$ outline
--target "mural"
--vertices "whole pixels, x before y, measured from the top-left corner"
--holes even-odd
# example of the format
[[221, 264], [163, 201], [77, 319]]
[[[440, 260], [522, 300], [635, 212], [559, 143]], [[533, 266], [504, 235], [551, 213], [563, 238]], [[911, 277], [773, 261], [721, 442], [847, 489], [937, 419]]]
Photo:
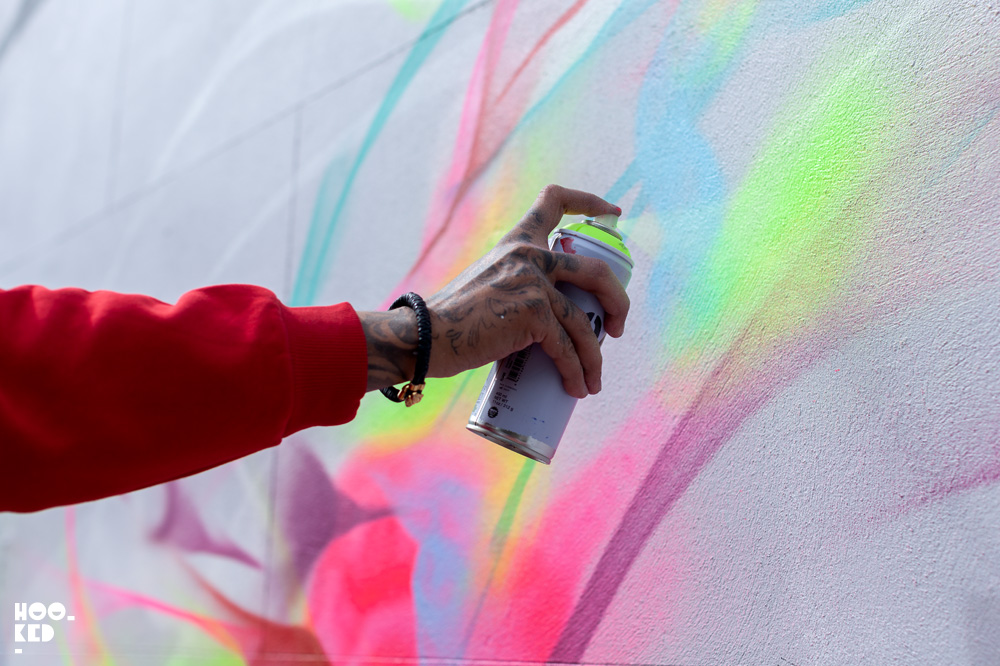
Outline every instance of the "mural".
[[[464, 430], [486, 369], [431, 383], [420, 406], [409, 411], [369, 395], [351, 425], [300, 433], [271, 451], [159, 488], [34, 516], [0, 516], [0, 599], [5, 663], [132, 664], [543, 662], [645, 664], [996, 663], [1000, 656], [1000, 307], [1000, 117], [1000, 6], [992, 2], [661, 0], [529, 2], [515, 0], [341, 3], [304, 0], [229, 11], [231, 33], [214, 43], [195, 9], [161, 31], [197, 43], [186, 63], [187, 106], [156, 121], [165, 133], [143, 134], [140, 74], [111, 74], [123, 91], [92, 103], [118, 109], [104, 204], [65, 213], [84, 220], [0, 255], [0, 280], [153, 291], [167, 299], [207, 281], [254, 281], [270, 286], [294, 306], [349, 300], [361, 308], [384, 307], [403, 291], [431, 294], [496, 241], [549, 181], [596, 192], [624, 208], [622, 227], [636, 262], [626, 336], [606, 343], [604, 392], [581, 402], [551, 468], [527, 461]], [[71, 4], [50, 0], [16, 7], [0, 49], [0, 96], [33, 61], [15, 58]], [[126, 61], [171, 66], [141, 32], [170, 12], [110, 1], [108, 23]], [[13, 655], [12, 603], [61, 601], [76, 613], [51, 642]], [[212, 210], [206, 230], [183, 226], [204, 207]], [[240, 221], [220, 203], [233, 199], [248, 215]], [[283, 247], [278, 269], [266, 261]]]

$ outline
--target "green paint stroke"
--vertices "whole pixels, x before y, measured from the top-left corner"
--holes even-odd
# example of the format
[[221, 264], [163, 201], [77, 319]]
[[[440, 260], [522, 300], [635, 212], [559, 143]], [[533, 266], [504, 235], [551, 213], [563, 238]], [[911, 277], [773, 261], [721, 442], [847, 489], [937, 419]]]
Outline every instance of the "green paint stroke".
[[389, 4], [405, 19], [413, 21], [424, 21], [430, 16], [439, 4], [439, 0], [389, 0]]
[[490, 540], [489, 551], [492, 563], [489, 574], [477, 601], [476, 606], [467, 623], [461, 650], [463, 655], [473, 635], [484, 604], [488, 596], [514, 521], [521, 503], [527, 484], [537, 463], [531, 460], [523, 460], [521, 468], [508, 495]]
[[521, 502], [523, 495], [532, 472], [537, 464], [531, 460], [524, 460], [522, 466], [507, 498], [490, 540], [490, 552], [495, 561], [499, 561]]
[[[314, 303], [321, 283], [335, 232], [356, 178], [369, 153], [403, 94], [467, 0], [444, 0], [408, 55], [379, 106], [336, 198], [336, 202], [329, 214], [320, 216], [314, 213], [291, 299], [293, 305], [310, 305]], [[316, 211], [324, 209], [330, 196], [331, 178], [326, 178], [321, 188], [316, 206]]]
[[56, 639], [62, 663], [66, 666], [75, 666], [75, 661], [71, 647], [65, 637], [60, 632], [56, 632]]
[[471, 411], [473, 395], [467, 390], [469, 386], [477, 387], [484, 384], [489, 367], [484, 367], [447, 378], [435, 378], [433, 389], [426, 392], [420, 404], [420, 410], [401, 410], [397, 404], [383, 399], [369, 402], [353, 421], [337, 430], [348, 429], [345, 442], [355, 438], [363, 440], [376, 435], [384, 440], [392, 440], [402, 443], [416, 443], [440, 431], [442, 418], [453, 409], [458, 401], [464, 397], [468, 398], [467, 407]]
[[719, 239], [681, 311], [669, 347], [672, 355], [702, 349], [708, 340], [726, 347], [752, 315], [761, 344], [773, 344], [805, 327], [824, 309], [872, 240], [871, 201], [865, 194], [885, 164], [892, 144], [892, 113], [896, 105], [889, 92], [892, 88], [873, 67], [842, 73], [832, 81], [800, 96], [811, 101], [794, 107], [780, 119], [728, 205]]
[[749, 0], [734, 4], [728, 3], [715, 3], [709, 7], [710, 11], [704, 11], [699, 20], [704, 34], [702, 52], [706, 55], [699, 66], [693, 68], [689, 75], [687, 85], [710, 85], [728, 68], [732, 65], [734, 55], [743, 43], [745, 35], [754, 17], [760, 0]]
[[197, 653], [197, 658], [193, 658], [193, 654], [189, 652], [174, 655], [166, 664], [166, 666], [185, 666], [193, 662], [200, 666], [243, 666], [247, 663], [243, 656], [237, 653], [229, 651], [225, 651], [219, 648], [211, 647]]

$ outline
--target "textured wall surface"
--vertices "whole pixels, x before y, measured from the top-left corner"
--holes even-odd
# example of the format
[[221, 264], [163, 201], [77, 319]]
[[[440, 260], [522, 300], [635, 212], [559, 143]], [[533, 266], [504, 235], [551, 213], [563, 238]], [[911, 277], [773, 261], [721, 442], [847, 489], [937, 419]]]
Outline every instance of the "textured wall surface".
[[[303, 432], [274, 449], [175, 483], [108, 500], [26, 516], [0, 515], [0, 664], [167, 664], [560, 662], [634, 664], [999, 664], [1000, 644], [1000, 4], [994, 0], [435, 0], [0, 0], [0, 289], [26, 283], [149, 293], [170, 303], [187, 289], [224, 282], [261, 283], [294, 305], [350, 301], [359, 309], [381, 308], [402, 290], [430, 294], [500, 237], [549, 181], [596, 192], [625, 208], [623, 227], [637, 262], [626, 338], [606, 343], [604, 391], [580, 404], [552, 467], [537, 466], [463, 429], [486, 371], [433, 382], [421, 406], [406, 411], [370, 394], [351, 425]], [[13, 654], [13, 603], [64, 602], [76, 621], [57, 623], [55, 640]]]

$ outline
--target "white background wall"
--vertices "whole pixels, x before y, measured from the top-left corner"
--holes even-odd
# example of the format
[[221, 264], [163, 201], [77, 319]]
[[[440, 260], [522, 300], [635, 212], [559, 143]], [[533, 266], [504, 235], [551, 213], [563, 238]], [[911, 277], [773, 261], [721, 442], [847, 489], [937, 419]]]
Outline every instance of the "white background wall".
[[[547, 181], [588, 189], [621, 203], [637, 265], [627, 339], [606, 347], [605, 392], [580, 406], [553, 467], [527, 471], [509, 453], [464, 437], [464, 418], [482, 380], [443, 384], [420, 420], [407, 421], [369, 396], [353, 426], [310, 432], [269, 451], [181, 482], [172, 501], [164, 487], [36, 516], [0, 516], [0, 663], [50, 663], [60, 652], [75, 663], [282, 663], [257, 642], [227, 644], [184, 613], [264, 629], [215, 604], [193, 571], [245, 611], [313, 634], [329, 659], [344, 651], [400, 658], [660, 664], [1000, 663], [1000, 233], [1000, 6], [991, 1], [945, 2], [508, 2], [0, 0], [0, 289], [28, 283], [148, 293], [170, 302], [189, 289], [224, 282], [259, 283], [285, 299], [380, 308], [406, 284], [435, 289], [515, 219]], [[312, 465], [354, 504], [314, 505], [319, 516], [385, 503], [417, 546], [409, 610], [358, 619], [358, 634], [414, 634], [414, 648], [349, 647], [316, 617], [317, 576], [291, 584], [281, 502], [317, 482], [302, 467]], [[84, 604], [92, 614], [44, 653], [12, 655], [10, 604], [37, 600]], [[189, 502], [173, 538], [154, 536], [179, 495]], [[445, 219], [455, 226], [422, 265], [420, 249]], [[198, 524], [211, 548], [176, 537]], [[353, 613], [348, 597], [328, 599], [335, 612]], [[335, 554], [338, 541], [324, 531], [315, 537]], [[302, 264], [323, 245], [319, 268]], [[314, 515], [293, 514], [307, 534]], [[285, 653], [313, 654], [290, 642]]]

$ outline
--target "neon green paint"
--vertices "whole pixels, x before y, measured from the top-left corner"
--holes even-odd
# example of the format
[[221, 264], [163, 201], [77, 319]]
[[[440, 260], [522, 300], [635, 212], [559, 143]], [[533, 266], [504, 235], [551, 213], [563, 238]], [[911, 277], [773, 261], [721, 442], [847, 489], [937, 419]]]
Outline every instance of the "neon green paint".
[[537, 465], [534, 461], [525, 460], [514, 482], [493, 532], [490, 543], [490, 552], [497, 559], [502, 552], [531, 474]]
[[877, 173], [890, 144], [891, 112], [897, 106], [886, 91], [892, 88], [875, 74], [851, 70], [800, 96], [812, 101], [781, 118], [728, 205], [720, 236], [692, 292], [676, 316], [678, 336], [671, 341], [671, 351], [677, 353], [693, 344], [696, 348], [709, 339], [725, 346], [752, 315], [762, 342], [794, 332], [804, 326], [833, 295], [860, 255], [859, 249], [868, 242], [861, 194], [869, 184], [869, 174]]
[[595, 239], [622, 253], [631, 258], [631, 255], [628, 250], [623, 241], [604, 231], [592, 225], [584, 223], [573, 223], [564, 228]]
[[56, 637], [57, 644], [59, 648], [59, 653], [63, 663], [67, 666], [75, 666], [75, 660], [67, 640], [62, 634], [57, 632]]
[[760, 0], [746, 0], [741, 2], [714, 3], [709, 5], [699, 21], [705, 31], [703, 48], [707, 55], [703, 62], [691, 72], [691, 84], [705, 84], [715, 80], [723, 70], [733, 62], [733, 55], [742, 42], [743, 38], [753, 18]]
[[427, 20], [434, 12], [440, 4], [440, 0], [389, 0], [389, 5], [404, 18], [414, 22], [422, 22]]
[[441, 416], [456, 407], [456, 396], [462, 395], [462, 389], [469, 385], [480, 386], [484, 383], [489, 366], [448, 378], [429, 378], [422, 402], [410, 408], [391, 402], [380, 395], [373, 394], [365, 398], [366, 405], [351, 424], [340, 427], [341, 431], [349, 427], [352, 431], [344, 441], [375, 435], [403, 445], [419, 441], [432, 434]]
[[519, 508], [528, 482], [537, 464], [531, 460], [524, 460], [508, 495], [491, 537], [489, 547], [491, 565], [489, 574], [481, 592], [476, 607], [471, 616], [466, 629], [463, 647], [467, 645], [476, 627], [483, 604], [488, 596], [501, 560], [501, 556], [506, 545], [510, 531]]
[[192, 660], [192, 653], [185, 653], [175, 654], [166, 664], [166, 666], [185, 666], [194, 662], [201, 666], [243, 666], [247, 663], [240, 654], [227, 650], [220, 649], [216, 647], [208, 655], [199, 650], [197, 660]]

